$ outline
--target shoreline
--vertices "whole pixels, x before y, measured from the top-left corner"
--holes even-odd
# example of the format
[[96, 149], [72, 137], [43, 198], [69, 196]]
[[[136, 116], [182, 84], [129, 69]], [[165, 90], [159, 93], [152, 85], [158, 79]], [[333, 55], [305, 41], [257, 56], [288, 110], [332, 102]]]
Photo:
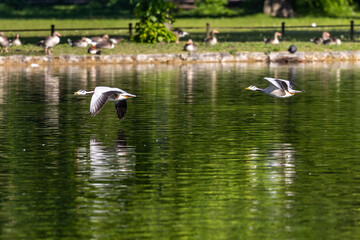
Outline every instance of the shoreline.
[[191, 53], [150, 54], [126, 55], [71, 55], [49, 56], [26, 56], [22, 55], [4, 56], [0, 56], [0, 66], [13, 65], [26, 65], [30, 64], [49, 65], [65, 65], [69, 64], [73, 65], [78, 64], [133, 64], [156, 63], [174, 63], [178, 64], [187, 63], [221, 63], [225, 62], [229, 63], [246, 62], [250, 63], [255, 62], [271, 63], [272, 62], [285, 64], [290, 63], [326, 62], [349, 61], [360, 61], [360, 51], [334, 51], [330, 52], [296, 52], [294, 55], [287, 52], [272, 52], [268, 54], [261, 52], [237, 52], [233, 54], [226, 52]]

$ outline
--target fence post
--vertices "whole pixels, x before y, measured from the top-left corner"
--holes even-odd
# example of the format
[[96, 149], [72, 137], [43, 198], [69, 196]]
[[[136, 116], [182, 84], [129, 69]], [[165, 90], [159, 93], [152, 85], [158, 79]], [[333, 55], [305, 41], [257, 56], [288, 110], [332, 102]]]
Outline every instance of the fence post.
[[129, 23], [129, 38], [131, 38], [132, 34], [132, 23]]
[[354, 22], [355, 21], [351, 20], [350, 25], [350, 40], [353, 41], [354, 41]]
[[282, 38], [286, 37], [285, 36], [285, 22], [282, 22], [281, 25], [281, 30]]
[[51, 36], [52, 36], [55, 30], [55, 25], [53, 23], [51, 26]]
[[206, 39], [210, 38], [210, 24], [208, 23], [206, 23]]

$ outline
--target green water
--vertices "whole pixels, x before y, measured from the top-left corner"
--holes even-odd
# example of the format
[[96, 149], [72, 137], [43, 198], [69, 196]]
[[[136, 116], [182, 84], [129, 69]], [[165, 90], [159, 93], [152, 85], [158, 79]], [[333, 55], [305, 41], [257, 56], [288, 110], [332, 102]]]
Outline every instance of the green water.
[[[50, 67], [0, 67], [0, 239], [247, 239], [360, 239], [360, 66], [354, 63], [342, 64], [277, 65], [255, 64], [145, 65], [129, 65]], [[101, 85], [118, 87], [138, 96], [128, 100], [128, 111], [124, 120], [118, 121], [113, 104], [108, 102], [97, 117], [89, 117], [90, 96], [73, 96], [78, 89], [91, 89]], [[292, 80], [306, 92], [287, 99], [276, 99], [260, 93], [244, 90], [249, 85], [267, 87], [266, 76]]]

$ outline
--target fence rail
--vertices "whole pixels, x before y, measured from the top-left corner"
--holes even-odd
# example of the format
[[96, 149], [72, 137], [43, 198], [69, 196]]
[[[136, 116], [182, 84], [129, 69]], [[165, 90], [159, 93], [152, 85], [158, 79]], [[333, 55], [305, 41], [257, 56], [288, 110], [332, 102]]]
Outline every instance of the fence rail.
[[[354, 25], [354, 21], [350, 21], [350, 25], [341, 24], [343, 25], [318, 25], [314, 26], [308, 25], [309, 26], [304, 25], [298, 26], [286, 26], [285, 22], [281, 22], [281, 26], [266, 26], [250, 27], [252, 26], [244, 27], [216, 27], [214, 28], [221, 29], [255, 30], [262, 29], [281, 29], [282, 35], [286, 36], [286, 29], [294, 29], [309, 28], [313, 29], [322, 28], [349, 28], [350, 41], [354, 41], [354, 28], [359, 25]], [[128, 30], [129, 37], [132, 36], [132, 32], [133, 28], [132, 23], [129, 23], [128, 27], [116, 27], [94, 28], [57, 28], [56, 31], [81, 31], [85, 30], [89, 31], [104, 30]], [[49, 28], [45, 29], [4, 29], [0, 31], [5, 32], [41, 32], [41, 31], [45, 32], [50, 30], [51, 35], [55, 30], [55, 25], [51, 25], [50, 29]], [[210, 34], [210, 23], [206, 23], [205, 27], [182, 27], [182, 29], [206, 29], [206, 35], [209, 36]]]

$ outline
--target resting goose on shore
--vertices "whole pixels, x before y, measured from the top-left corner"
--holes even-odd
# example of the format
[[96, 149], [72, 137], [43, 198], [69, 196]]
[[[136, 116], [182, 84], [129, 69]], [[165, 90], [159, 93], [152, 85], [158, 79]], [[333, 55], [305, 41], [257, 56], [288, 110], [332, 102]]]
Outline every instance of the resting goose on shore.
[[88, 53], [91, 54], [101, 55], [101, 51], [99, 50], [97, 50], [96, 45], [96, 43], [92, 43], [92, 46], [88, 49]]
[[113, 49], [115, 46], [115, 44], [113, 40], [104, 40], [102, 41], [101, 41], [96, 44], [96, 48], [99, 49]]
[[88, 45], [88, 40], [84, 37], [81, 38], [81, 39], [74, 41], [70, 40], [72, 39], [67, 39], [69, 44], [71, 45], [69, 46], [75, 47], [86, 48]]
[[217, 39], [215, 35], [217, 33], [219, 33], [219, 31], [215, 29], [212, 31], [212, 36], [211, 38], [207, 38], [205, 41], [205, 43], [209, 44], [210, 45], [214, 45], [218, 43]]
[[267, 77], [263, 78], [270, 82], [270, 84], [267, 88], [263, 89], [257, 87], [252, 85], [245, 89], [253, 91], [259, 91], [276, 98], [285, 98], [290, 97], [298, 93], [301, 93], [301, 91], [295, 90], [293, 88], [294, 84], [291, 82], [287, 80], [272, 78]]
[[324, 42], [322, 41], [329, 39], [330, 35], [328, 32], [323, 32], [322, 37], [318, 37], [314, 39], [312, 39], [310, 40], [316, 44], [320, 44]]
[[4, 32], [0, 32], [0, 41], [1, 53], [3, 52], [3, 48], [5, 48], [5, 52], [8, 52], [8, 48], [11, 44], [8, 38], [6, 37], [5, 36]]
[[279, 44], [278, 36], [282, 36], [282, 34], [278, 32], [275, 32], [274, 35], [274, 37], [269, 39], [264, 38], [264, 42], [267, 44]]
[[45, 53], [51, 55], [51, 53], [50, 49], [54, 47], [55, 46], [60, 43], [60, 38], [58, 38], [62, 35], [58, 32], [55, 32], [51, 35], [53, 36], [49, 36], [44, 39], [39, 41], [37, 44], [37, 46], [41, 46], [45, 48]]
[[19, 38], [19, 34], [17, 34], [16, 37], [17, 38], [12, 41], [12, 45], [17, 46], [21, 46], [22, 44]]
[[111, 41], [115, 44], [117, 44], [123, 40], [123, 38], [121, 37], [113, 37], [109, 39]]
[[331, 38], [324, 40], [323, 43], [325, 45], [341, 45], [341, 40], [335, 37], [331, 37]]
[[180, 42], [180, 38], [184, 37], [185, 36], [190, 34], [178, 28], [176, 28], [173, 30], [171, 31], [176, 35], [176, 39], [177, 38], [175, 43], [179, 44]]
[[189, 39], [187, 43], [186, 45], [185, 43], [184, 50], [184, 51], [188, 51], [191, 52], [197, 51], [197, 46], [193, 43], [192, 39]]
[[91, 41], [94, 43], [98, 43], [102, 41], [106, 41], [109, 40], [109, 35], [107, 34], [103, 35], [102, 37], [98, 36], [91, 37]]

